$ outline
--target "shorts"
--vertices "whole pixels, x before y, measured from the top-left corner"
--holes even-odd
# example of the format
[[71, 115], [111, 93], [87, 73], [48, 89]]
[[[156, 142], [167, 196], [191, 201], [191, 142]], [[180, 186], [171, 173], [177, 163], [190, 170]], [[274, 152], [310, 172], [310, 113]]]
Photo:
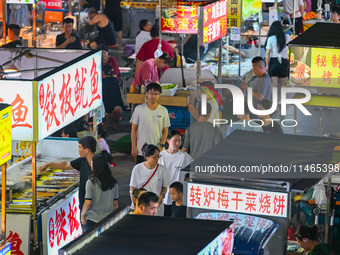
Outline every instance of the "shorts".
[[110, 6], [110, 4], [111, 3], [107, 2], [107, 5], [104, 11], [105, 15], [106, 14], [113, 24], [115, 32], [116, 31], [122, 31], [123, 24], [122, 15], [122, 11], [120, 5], [118, 6]]
[[288, 59], [282, 58], [282, 63], [280, 64], [278, 60], [278, 58], [270, 58], [269, 65], [269, 74], [272, 78], [273, 76], [276, 77], [283, 78], [288, 77], [289, 73], [289, 68]]

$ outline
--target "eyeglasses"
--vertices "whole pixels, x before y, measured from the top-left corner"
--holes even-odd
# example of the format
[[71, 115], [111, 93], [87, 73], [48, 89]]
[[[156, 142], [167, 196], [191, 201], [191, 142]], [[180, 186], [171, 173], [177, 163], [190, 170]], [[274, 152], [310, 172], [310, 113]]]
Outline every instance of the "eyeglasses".
[[157, 155], [159, 156], [152, 156], [150, 157], [154, 159], [157, 160], [163, 156], [161, 155]]

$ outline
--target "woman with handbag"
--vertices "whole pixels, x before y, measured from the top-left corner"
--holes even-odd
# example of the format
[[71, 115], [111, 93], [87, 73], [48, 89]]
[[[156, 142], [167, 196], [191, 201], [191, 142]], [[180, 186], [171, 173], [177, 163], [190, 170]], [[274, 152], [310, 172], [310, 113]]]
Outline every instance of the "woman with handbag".
[[271, 87], [279, 87], [279, 89], [287, 82], [289, 73], [288, 50], [287, 43], [291, 40], [289, 36], [284, 34], [280, 21], [274, 21], [271, 26], [268, 35], [265, 45], [266, 51], [266, 56], [265, 60], [266, 64], [266, 68], [271, 78]]
[[158, 209], [157, 216], [163, 216], [164, 212], [164, 206], [162, 202], [164, 198], [168, 188], [169, 184], [169, 176], [164, 166], [159, 164], [158, 165], [158, 160], [161, 156], [160, 157], [160, 152], [157, 146], [150, 144], [144, 144], [142, 148], [143, 155], [147, 160], [136, 165], [133, 170], [131, 175], [130, 184], [130, 189], [131, 201], [133, 201], [133, 197], [132, 195], [134, 190], [140, 188], [144, 188], [148, 191], [156, 193], [159, 197], [159, 203], [160, 205]]

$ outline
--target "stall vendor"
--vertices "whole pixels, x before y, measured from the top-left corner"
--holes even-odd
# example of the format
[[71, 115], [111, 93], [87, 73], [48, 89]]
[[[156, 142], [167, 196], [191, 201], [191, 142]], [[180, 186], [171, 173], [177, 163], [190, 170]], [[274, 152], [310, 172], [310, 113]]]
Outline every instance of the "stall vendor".
[[73, 30], [74, 19], [70, 18], [65, 18], [63, 21], [63, 25], [64, 33], [57, 35], [56, 40], [56, 48], [67, 49], [82, 49], [82, 48], [79, 36], [77, 35], [75, 30]]
[[138, 86], [147, 85], [150, 83], [155, 83], [155, 82], [159, 83], [158, 69], [162, 69], [169, 66], [171, 61], [171, 59], [168, 55], [167, 53], [163, 52], [163, 53], [159, 58], [155, 59], [149, 59], [144, 62], [139, 69], [136, 74], [133, 83], [134, 86]]
[[105, 14], [101, 13], [99, 14], [95, 8], [90, 8], [88, 12], [87, 11], [88, 17], [83, 17], [83, 21], [89, 24], [90, 25], [95, 25], [96, 23], [98, 30], [98, 37], [91, 42], [90, 44], [90, 48], [93, 49], [97, 49], [98, 45], [102, 44], [109, 45], [115, 45], [116, 43], [116, 36], [111, 22], [107, 17]]
[[20, 33], [20, 26], [16, 24], [10, 24], [9, 26], [8, 24], [7, 34], [8, 32], [8, 37], [10, 41], [9, 43], [3, 45], [2, 47], [5, 48], [13, 48], [20, 47], [22, 46], [21, 41], [19, 37]]

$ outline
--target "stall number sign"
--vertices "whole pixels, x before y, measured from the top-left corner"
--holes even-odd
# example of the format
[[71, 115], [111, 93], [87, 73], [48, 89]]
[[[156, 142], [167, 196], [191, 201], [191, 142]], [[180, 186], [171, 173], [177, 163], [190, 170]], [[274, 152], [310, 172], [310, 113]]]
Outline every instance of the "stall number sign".
[[202, 184], [188, 183], [187, 203], [187, 207], [234, 212], [240, 213], [261, 215], [281, 217], [287, 217], [288, 203], [288, 194], [284, 193], [257, 190], [233, 188], [229, 187], [206, 185]]
[[227, 22], [227, 26], [228, 28], [235, 27], [240, 27], [241, 25], [241, 5], [242, 1], [240, 0], [232, 0], [228, 2]]
[[101, 106], [102, 102], [102, 88], [101, 65], [101, 52], [98, 52], [58, 72], [39, 82], [38, 86], [39, 110], [38, 108], [39, 124], [39, 140], [44, 138], [86, 114], [96, 108]]
[[222, 0], [202, 7], [199, 7], [203, 9], [202, 14], [203, 12], [203, 45], [206, 43], [210, 43], [222, 37], [227, 35], [227, 0]]
[[186, 1], [166, 0], [162, 0], [162, 9], [161, 13], [162, 15], [161, 28], [162, 32], [193, 34], [198, 34], [198, 6], [207, 3], [205, 2], [194, 2]]
[[48, 254], [58, 254], [58, 250], [82, 234], [82, 229], [80, 223], [80, 211], [78, 205], [79, 204], [78, 191], [70, 197], [47, 213], [47, 246]]
[[311, 48], [311, 86], [325, 87], [340, 88], [340, 49], [333, 49]]
[[35, 0], [6, 0], [6, 3], [9, 4], [34, 4], [35, 2]]
[[6, 162], [11, 159], [11, 145], [12, 137], [11, 133], [12, 129], [12, 113], [11, 106], [9, 105], [4, 104], [0, 104], [0, 165], [4, 164]]

